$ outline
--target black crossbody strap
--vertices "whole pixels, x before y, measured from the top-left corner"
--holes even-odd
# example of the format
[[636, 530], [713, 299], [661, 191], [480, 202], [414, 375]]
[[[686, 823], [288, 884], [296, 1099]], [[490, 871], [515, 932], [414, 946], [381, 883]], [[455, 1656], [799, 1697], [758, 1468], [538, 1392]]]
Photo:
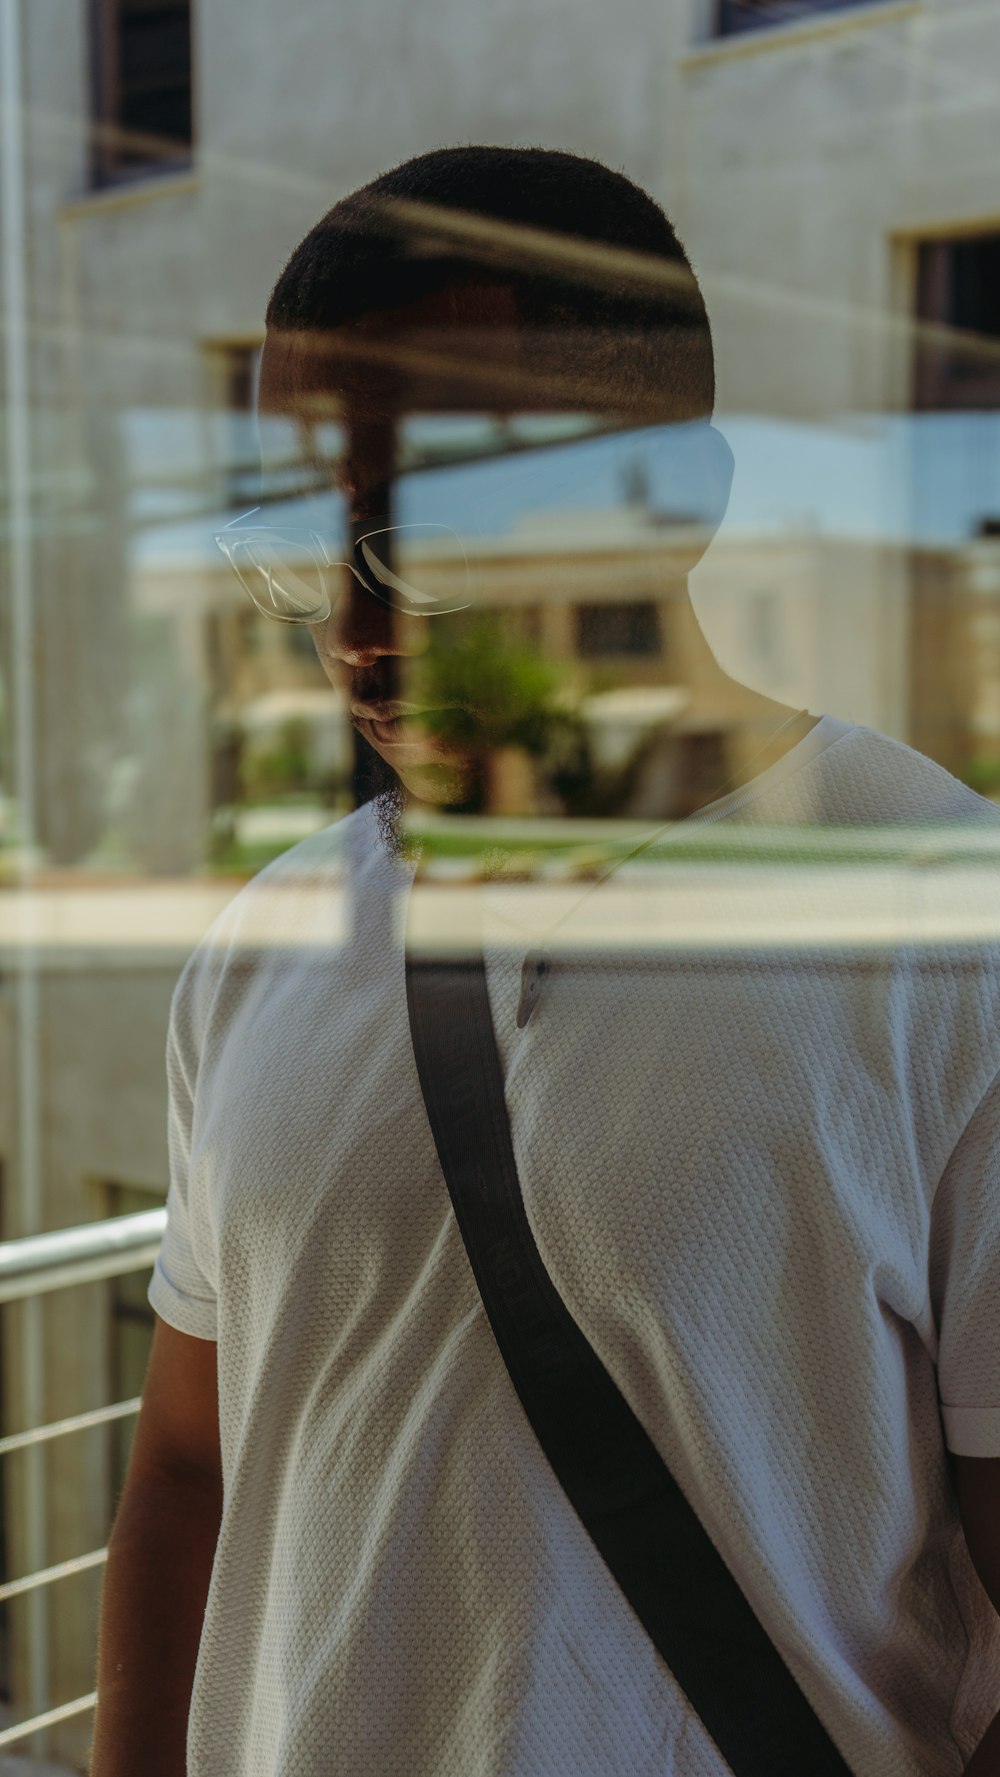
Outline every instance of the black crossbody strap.
[[482, 960], [431, 962], [407, 956], [406, 975], [410, 1028], [425, 1105], [457, 1220], [494, 1334], [529, 1421], [563, 1489], [627, 1599], [736, 1777], [851, 1777], [848, 1769], [666, 1465], [558, 1294], [542, 1262], [526, 1217], [514, 1155]]

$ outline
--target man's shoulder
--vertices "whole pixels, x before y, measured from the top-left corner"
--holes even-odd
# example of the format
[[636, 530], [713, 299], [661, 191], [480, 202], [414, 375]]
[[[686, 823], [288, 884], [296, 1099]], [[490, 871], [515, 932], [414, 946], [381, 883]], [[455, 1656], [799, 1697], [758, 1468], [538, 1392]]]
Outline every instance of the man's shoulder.
[[858, 725], [848, 728], [835, 745], [819, 756], [825, 774], [834, 778], [844, 803], [852, 808], [856, 819], [891, 825], [972, 825], [1000, 833], [1000, 806], [981, 795], [939, 763], [904, 742], [872, 728]]
[[362, 867], [376, 855], [377, 833], [370, 805], [365, 804], [301, 839], [264, 865], [238, 889], [218, 918], [225, 926], [256, 916], [257, 909], [263, 905], [278, 907], [289, 893], [306, 892], [312, 887], [325, 888], [343, 879], [350, 872]]
[[306, 836], [272, 859], [242, 886], [232, 903], [268, 891], [274, 884], [289, 882], [325, 881], [337, 877], [346, 869], [358, 867], [377, 856], [380, 848], [378, 828], [371, 803], [365, 803]]
[[339, 928], [339, 898], [351, 880], [355, 880], [387, 857], [370, 804], [366, 804], [312, 833], [271, 860], [238, 888], [205, 930], [185, 964], [174, 990], [173, 1016], [216, 992], [223, 977], [242, 965], [258, 970], [271, 961], [331, 943]]

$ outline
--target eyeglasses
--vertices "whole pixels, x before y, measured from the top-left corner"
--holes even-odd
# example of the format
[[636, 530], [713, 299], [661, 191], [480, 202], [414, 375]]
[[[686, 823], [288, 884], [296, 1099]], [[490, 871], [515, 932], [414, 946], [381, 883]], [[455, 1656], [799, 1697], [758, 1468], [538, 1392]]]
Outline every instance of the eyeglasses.
[[316, 530], [251, 523], [261, 509], [255, 508], [212, 536], [259, 612], [283, 622], [318, 623], [328, 619], [343, 589], [342, 571], [347, 568], [370, 594], [394, 610], [413, 615], [431, 616], [464, 609], [471, 603], [469, 563], [457, 533], [442, 524], [395, 525], [370, 532], [357, 539], [351, 558], [345, 557], [336, 540]]
[[[537, 519], [555, 514], [573, 526], [588, 508], [610, 514], [625, 501], [655, 525], [677, 522], [712, 534], [726, 510], [733, 465], [728, 445], [714, 427], [700, 423], [614, 432], [494, 459], [407, 472], [396, 482], [396, 510], [420, 520], [371, 529], [346, 553], [342, 533], [308, 525], [267, 525], [258, 506], [212, 536], [259, 612], [280, 622], [321, 623], [330, 616], [344, 588], [345, 569], [366, 591], [393, 610], [423, 617], [469, 609], [490, 577], [490, 564], [499, 546], [533, 519], [527, 538], [537, 547]], [[461, 513], [462, 534], [439, 520]], [[330, 511], [317, 514], [325, 528]]]

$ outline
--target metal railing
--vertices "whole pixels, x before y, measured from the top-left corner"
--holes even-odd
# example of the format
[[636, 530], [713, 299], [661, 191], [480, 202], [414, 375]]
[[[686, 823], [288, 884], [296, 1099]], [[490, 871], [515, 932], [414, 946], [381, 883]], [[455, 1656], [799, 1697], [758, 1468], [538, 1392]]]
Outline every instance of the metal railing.
[[[59, 1289], [152, 1267], [166, 1226], [166, 1208], [117, 1217], [94, 1223], [0, 1243], [0, 1304]], [[138, 1413], [142, 1397], [138, 1397], [0, 1438], [0, 1456]], [[106, 1546], [71, 1559], [0, 1584], [0, 1603], [104, 1563], [108, 1555]], [[95, 1691], [0, 1730], [0, 1749], [92, 1708], [98, 1699]]]

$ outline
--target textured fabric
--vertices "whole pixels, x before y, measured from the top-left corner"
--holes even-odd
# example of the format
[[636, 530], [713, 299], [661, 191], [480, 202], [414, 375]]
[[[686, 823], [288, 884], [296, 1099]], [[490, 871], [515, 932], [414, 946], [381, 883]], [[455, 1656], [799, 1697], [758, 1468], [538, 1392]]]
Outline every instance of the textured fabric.
[[[652, 865], [641, 858], [563, 912], [557, 939], [542, 930], [535, 901], [498, 885], [485, 894], [490, 988], [526, 1210], [552, 1278], [681, 1483], [851, 1767], [864, 1777], [956, 1777], [1000, 1703], [1000, 1626], [970, 1564], [949, 1480], [946, 1449], [1000, 1456], [1000, 968], [995, 945], [972, 936], [990, 872], [952, 918], [948, 833], [993, 841], [999, 812], [904, 746], [827, 718], [773, 770], [699, 819], [711, 855]], [[167, 1230], [148, 1294], [155, 1310], [180, 1330], [217, 1341], [225, 1502], [189, 1721], [188, 1772], [203, 1777], [717, 1777], [727, 1769], [601, 1564], [528, 1430], [479, 1302], [425, 1119], [407, 1028], [402, 943], [411, 872], [385, 854], [369, 809], [296, 846], [239, 892], [192, 956], [175, 989], [168, 1043], [171, 1175]], [[754, 835], [806, 834], [839, 848], [856, 829], [860, 864], [747, 861]], [[557, 959], [527, 1027], [514, 1026], [524, 953], [542, 935]], [[927, 840], [898, 865], [864, 849], [887, 830]]]

